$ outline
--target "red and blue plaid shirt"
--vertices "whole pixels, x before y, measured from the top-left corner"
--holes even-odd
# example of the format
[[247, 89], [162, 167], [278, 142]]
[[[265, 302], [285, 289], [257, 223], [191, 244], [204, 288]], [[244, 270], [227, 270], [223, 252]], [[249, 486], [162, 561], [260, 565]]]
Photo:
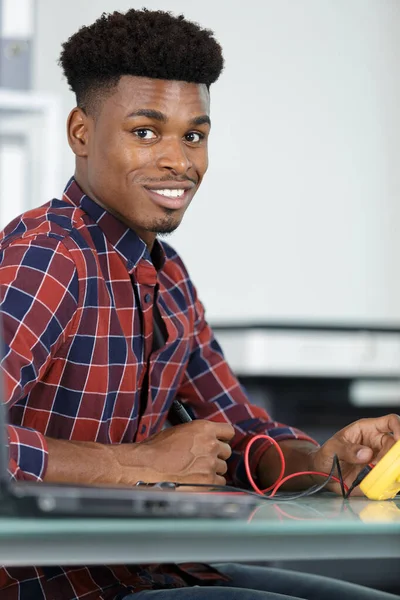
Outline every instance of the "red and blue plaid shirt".
[[[0, 237], [0, 295], [5, 351], [3, 365], [10, 418], [9, 439], [11, 477], [42, 482], [47, 466], [46, 436], [60, 439], [90, 441], [106, 444], [139, 442], [163, 429], [173, 399], [177, 396], [185, 400], [196, 418], [232, 423], [236, 430], [229, 462], [228, 481], [237, 485], [246, 486], [242, 454], [248, 440], [257, 433], [265, 433], [279, 440], [295, 438], [309, 439], [300, 432], [275, 422], [261, 409], [250, 404], [245, 392], [231, 371], [205, 319], [203, 307], [181, 259], [168, 244], [156, 241], [151, 256], [143, 241], [130, 229], [84, 194], [72, 178], [61, 199], [25, 213], [7, 226]], [[13, 600], [36, 599], [73, 600], [116, 599], [130, 592], [159, 587], [181, 587], [195, 582], [216, 580], [220, 576], [211, 568], [197, 565], [128, 566], [33, 568], [1, 568], [0, 573], [1, 598]], [[167, 341], [163, 347], [153, 353], [153, 303], [155, 298], [167, 331]], [[260, 455], [269, 445], [261, 444], [253, 454], [253, 472]], [[144, 407], [142, 389], [144, 380], [149, 383]]]

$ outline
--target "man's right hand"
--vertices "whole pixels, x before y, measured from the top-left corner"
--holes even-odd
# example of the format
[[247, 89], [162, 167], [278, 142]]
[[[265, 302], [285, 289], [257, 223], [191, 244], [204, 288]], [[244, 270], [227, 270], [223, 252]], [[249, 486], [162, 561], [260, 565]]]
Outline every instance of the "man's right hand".
[[162, 431], [137, 444], [124, 444], [112, 446], [113, 452], [118, 462], [121, 466], [121, 473], [124, 481], [129, 481], [130, 485], [138, 480], [149, 482], [168, 481], [183, 483], [196, 483], [222, 485], [226, 483], [224, 476], [227, 470], [226, 460], [231, 456], [231, 449], [228, 443], [233, 437], [235, 432], [233, 427], [229, 424], [202, 420], [197, 420], [189, 423], [181, 424]]
[[175, 426], [160, 432], [139, 443], [127, 443], [110, 445], [91, 442], [70, 441], [47, 438], [49, 459], [44, 481], [92, 485], [114, 485], [133, 486], [139, 480], [151, 483], [162, 481], [170, 481], [182, 483], [196, 483], [222, 485], [226, 483], [224, 476], [227, 470], [226, 462], [232, 452], [228, 442], [234, 437], [234, 429], [230, 424], [201, 420]]

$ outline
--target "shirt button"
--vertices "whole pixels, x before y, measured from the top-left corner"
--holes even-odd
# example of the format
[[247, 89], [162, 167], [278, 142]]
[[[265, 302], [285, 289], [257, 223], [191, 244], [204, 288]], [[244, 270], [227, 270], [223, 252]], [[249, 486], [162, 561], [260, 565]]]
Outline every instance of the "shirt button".
[[145, 293], [144, 300], [146, 303], [150, 302], [151, 298], [151, 296], [148, 292], [146, 295]]
[[140, 432], [142, 434], [144, 434], [145, 433], [147, 428], [146, 425], [142, 425]]

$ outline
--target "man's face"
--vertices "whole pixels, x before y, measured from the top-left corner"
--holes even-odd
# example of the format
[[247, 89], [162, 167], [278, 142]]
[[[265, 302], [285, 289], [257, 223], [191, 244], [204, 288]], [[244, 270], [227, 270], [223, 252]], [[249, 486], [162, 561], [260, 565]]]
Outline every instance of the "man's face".
[[[84, 150], [80, 149], [76, 174], [78, 182], [89, 196], [118, 217], [136, 232], [147, 244], [151, 245], [157, 233], [168, 233], [176, 229], [201, 182], [208, 166], [209, 94], [206, 85], [129, 76], [123, 76], [114, 92], [99, 103], [99, 108], [95, 116], [84, 118]], [[71, 142], [71, 129], [74, 118], [70, 116], [69, 132]]]

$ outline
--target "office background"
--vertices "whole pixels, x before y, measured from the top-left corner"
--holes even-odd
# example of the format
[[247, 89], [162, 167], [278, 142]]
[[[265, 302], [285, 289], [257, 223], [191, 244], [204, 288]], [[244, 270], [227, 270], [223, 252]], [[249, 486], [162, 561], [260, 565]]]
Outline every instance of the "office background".
[[[400, 216], [399, 190], [400, 86], [400, 3], [396, 0], [255, 0], [243, 1], [133, 0], [71, 0], [67, 1], [37, 0], [33, 48], [33, 90], [57, 94], [62, 103], [62, 126], [74, 100], [57, 64], [61, 42], [84, 24], [89, 24], [104, 11], [125, 10], [132, 6], [180, 12], [214, 31], [223, 48], [227, 66], [219, 81], [211, 88], [212, 133], [210, 143], [210, 169], [203, 186], [171, 242], [180, 250], [200, 291], [211, 320], [220, 322], [273, 320], [342, 323], [400, 322], [400, 239], [397, 233]], [[73, 156], [64, 139], [60, 143], [60, 174], [56, 194], [73, 171]], [[35, 203], [47, 201], [38, 194]]]
[[[211, 1], [149, 0], [145, 6], [180, 12], [214, 30], [224, 49], [226, 69], [212, 89], [212, 129], [209, 172], [180, 229], [170, 238], [186, 260], [212, 322], [269, 321], [348, 323], [400, 323], [400, 240], [396, 230], [400, 215], [399, 201], [400, 173], [398, 168], [400, 123], [400, 44], [400, 3], [396, 0], [261, 0], [215, 2]], [[13, 14], [19, 28], [31, 29], [31, 88], [37, 95], [52, 95], [59, 104], [59, 132], [52, 131], [57, 164], [46, 171], [52, 185], [44, 186], [46, 177], [34, 178], [38, 169], [32, 169], [24, 204], [38, 205], [48, 200], [48, 194], [59, 195], [73, 170], [74, 160], [65, 138], [65, 119], [74, 102], [57, 62], [62, 42], [82, 25], [91, 23], [102, 11], [123, 10], [144, 4], [133, 0], [68, 0], [2, 0], [1, 5]], [[27, 130], [39, 129], [33, 154], [20, 159], [19, 166], [48, 161], [49, 153], [38, 116], [19, 116], [19, 133], [27, 135]], [[0, 215], [2, 225], [22, 206], [20, 202], [8, 203], [12, 191], [5, 181], [8, 169], [3, 169]], [[32, 14], [31, 25], [21, 17], [30, 6]]]

